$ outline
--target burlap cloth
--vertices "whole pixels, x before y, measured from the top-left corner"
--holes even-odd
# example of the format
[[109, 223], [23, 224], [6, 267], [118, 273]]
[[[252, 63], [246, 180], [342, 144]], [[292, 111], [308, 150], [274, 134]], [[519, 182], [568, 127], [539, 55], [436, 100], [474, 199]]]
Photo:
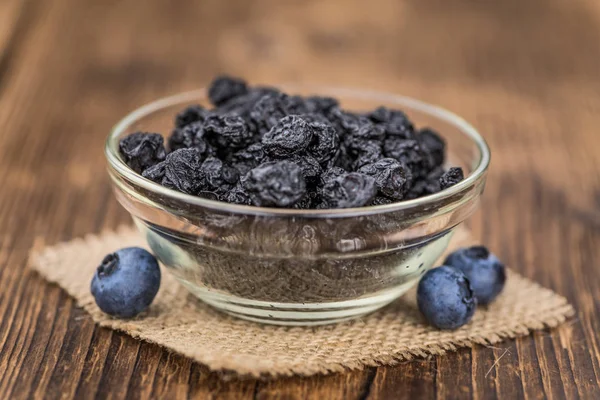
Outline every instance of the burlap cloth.
[[[573, 313], [573, 309], [564, 298], [510, 271], [504, 292], [491, 307], [479, 307], [471, 323], [457, 331], [441, 331], [426, 325], [416, 307], [414, 290], [386, 308], [355, 321], [315, 328], [265, 326], [231, 317], [216, 311], [196, 300], [167, 273], [163, 273], [161, 289], [149, 311], [133, 320], [112, 319], [98, 309], [90, 292], [90, 282], [95, 268], [104, 255], [124, 246], [147, 246], [141, 236], [133, 228], [125, 227], [117, 231], [84, 238], [32, 251], [30, 265], [50, 282], [55, 282], [67, 291], [92, 317], [99, 325], [122, 331], [136, 338], [155, 343], [207, 365], [210, 369], [253, 376], [304, 375], [327, 373], [400, 362], [418, 357], [442, 354], [446, 351], [475, 344], [492, 344], [504, 339], [528, 334], [530, 330], [556, 326]], [[449, 250], [472, 243], [467, 229], [459, 229], [453, 237]]]

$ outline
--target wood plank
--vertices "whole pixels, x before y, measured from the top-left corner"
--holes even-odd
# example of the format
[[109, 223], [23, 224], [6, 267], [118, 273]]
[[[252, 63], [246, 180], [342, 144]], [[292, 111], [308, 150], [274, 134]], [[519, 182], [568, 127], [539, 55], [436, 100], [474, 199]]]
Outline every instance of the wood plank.
[[368, 399], [432, 399], [437, 397], [436, 388], [436, 382], [438, 371], [436, 367], [436, 361], [434, 360], [417, 360], [407, 363], [400, 364], [394, 367], [382, 367], [378, 368], [370, 389]]
[[463, 349], [456, 352], [450, 353], [446, 356], [437, 358], [435, 367], [436, 371], [435, 388], [436, 386], [436, 397], [444, 399], [445, 398], [455, 397], [458, 395], [462, 398], [473, 398], [472, 387], [472, 377], [470, 373], [472, 364], [471, 351], [467, 349]]
[[258, 382], [255, 390], [256, 394], [255, 399], [268, 399], [275, 398], [280, 399], [295, 398], [312, 399], [317, 400], [321, 399], [344, 400], [367, 398], [371, 389], [371, 383], [375, 374], [375, 369], [363, 371], [355, 371], [344, 374], [319, 375], [308, 379], [295, 377], [269, 381], [265, 383], [263, 382]]
[[90, 343], [79, 382], [75, 394], [74, 398], [95, 397], [97, 395], [110, 348], [112, 343], [113, 331], [106, 329], [96, 329]]
[[15, 51], [19, 46], [20, 41], [28, 28], [28, 22], [24, 12], [30, 9], [30, 5], [24, 0], [6, 0], [0, 3], [0, 83], [8, 66], [9, 60]]
[[221, 399], [233, 399], [237, 400], [254, 399], [258, 383], [254, 380], [242, 379], [223, 379], [219, 374], [211, 373], [205, 366], [195, 363], [191, 367], [189, 379], [189, 391], [187, 395], [188, 399], [197, 399], [199, 400], [208, 398]]
[[156, 398], [164, 398], [181, 399], [186, 397], [189, 390], [189, 380], [192, 361], [189, 359], [179, 355], [164, 351], [163, 350], [161, 359], [158, 364], [152, 387], [151, 397]]

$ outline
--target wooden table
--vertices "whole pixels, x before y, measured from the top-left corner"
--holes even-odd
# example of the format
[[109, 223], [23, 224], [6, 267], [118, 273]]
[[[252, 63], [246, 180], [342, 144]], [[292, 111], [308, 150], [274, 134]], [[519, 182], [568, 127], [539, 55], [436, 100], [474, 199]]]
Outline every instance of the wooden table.
[[[600, 398], [600, 239], [600, 4], [597, 0], [484, 2], [432, 0], [408, 1], [226, 1], [212, 0], [188, 2], [118, 0], [1, 0], [0, 5], [0, 327], [0, 398], [186, 398], [295, 398], [334, 399], [383, 398]], [[112, 124], [133, 108], [157, 97], [203, 86], [213, 75], [223, 72], [242, 75], [254, 82], [300, 81], [372, 88], [406, 94], [443, 105], [470, 120], [488, 138], [494, 156], [481, 212], [470, 222], [474, 232], [514, 269], [567, 297], [577, 309], [577, 317], [559, 328], [489, 347], [477, 347], [426, 360], [335, 375], [267, 381], [223, 381], [202, 366], [122, 334], [99, 328], [57, 287], [48, 284], [27, 269], [27, 252], [37, 239], [51, 244], [128, 223], [128, 215], [113, 198], [105, 171], [103, 142]]]

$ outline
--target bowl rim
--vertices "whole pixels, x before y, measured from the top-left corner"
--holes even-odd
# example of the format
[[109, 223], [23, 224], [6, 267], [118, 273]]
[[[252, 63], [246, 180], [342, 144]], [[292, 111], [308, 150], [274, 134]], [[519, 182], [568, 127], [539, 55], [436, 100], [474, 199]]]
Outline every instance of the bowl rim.
[[[301, 90], [310, 90], [317, 94], [341, 97], [349, 97], [362, 100], [376, 100], [408, 108], [431, 115], [457, 127], [472, 140], [479, 150], [479, 163], [472, 173], [456, 185], [436, 193], [418, 198], [384, 205], [339, 209], [327, 209], [311, 210], [261, 207], [242, 205], [207, 199], [170, 189], [143, 177], [130, 168], [121, 158], [118, 151], [118, 137], [129, 129], [131, 125], [141, 118], [167, 107], [206, 99], [206, 89], [192, 90], [160, 98], [137, 108], [118, 121], [111, 130], [105, 142], [105, 154], [110, 168], [123, 178], [145, 189], [167, 197], [193, 205], [230, 213], [252, 215], [298, 217], [322, 217], [337, 218], [361, 216], [406, 210], [422, 206], [454, 196], [462, 192], [466, 192], [484, 177], [489, 165], [491, 157], [490, 150], [485, 140], [473, 126], [456, 114], [444, 108], [410, 97], [383, 92], [351, 88], [309, 85], [289, 85], [278, 85], [286, 91]], [[109, 170], [109, 175], [116, 181], [113, 171]]]

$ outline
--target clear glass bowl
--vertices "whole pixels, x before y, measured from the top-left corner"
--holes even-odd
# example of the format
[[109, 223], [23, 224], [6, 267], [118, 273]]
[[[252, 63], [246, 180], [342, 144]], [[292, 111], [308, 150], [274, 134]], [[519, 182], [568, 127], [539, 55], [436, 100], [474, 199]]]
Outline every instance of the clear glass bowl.
[[454, 229], [475, 211], [485, 184], [485, 177], [490, 158], [488, 146], [475, 129], [458, 116], [440, 108], [412, 99], [394, 95], [337, 88], [289, 87], [283, 88], [294, 94], [318, 94], [337, 97], [344, 108], [355, 110], [369, 110], [381, 105], [404, 110], [419, 127], [428, 126], [440, 132], [447, 142], [449, 154], [448, 165], [461, 166], [467, 178], [455, 186], [430, 196], [388, 205], [339, 210], [303, 210], [264, 208], [229, 204], [188, 195], [163, 187], [138, 175], [125, 164], [118, 152], [119, 138], [136, 130], [168, 134], [172, 131], [174, 115], [189, 104], [208, 104], [204, 89], [157, 100], [134, 111], [116, 125], [107, 140], [105, 149], [116, 198], [129, 212], [154, 253], [171, 273], [195, 296], [218, 309], [235, 316], [258, 322], [283, 325], [310, 325], [327, 324], [354, 318], [381, 308], [406, 292], [435, 262], [446, 248]]

